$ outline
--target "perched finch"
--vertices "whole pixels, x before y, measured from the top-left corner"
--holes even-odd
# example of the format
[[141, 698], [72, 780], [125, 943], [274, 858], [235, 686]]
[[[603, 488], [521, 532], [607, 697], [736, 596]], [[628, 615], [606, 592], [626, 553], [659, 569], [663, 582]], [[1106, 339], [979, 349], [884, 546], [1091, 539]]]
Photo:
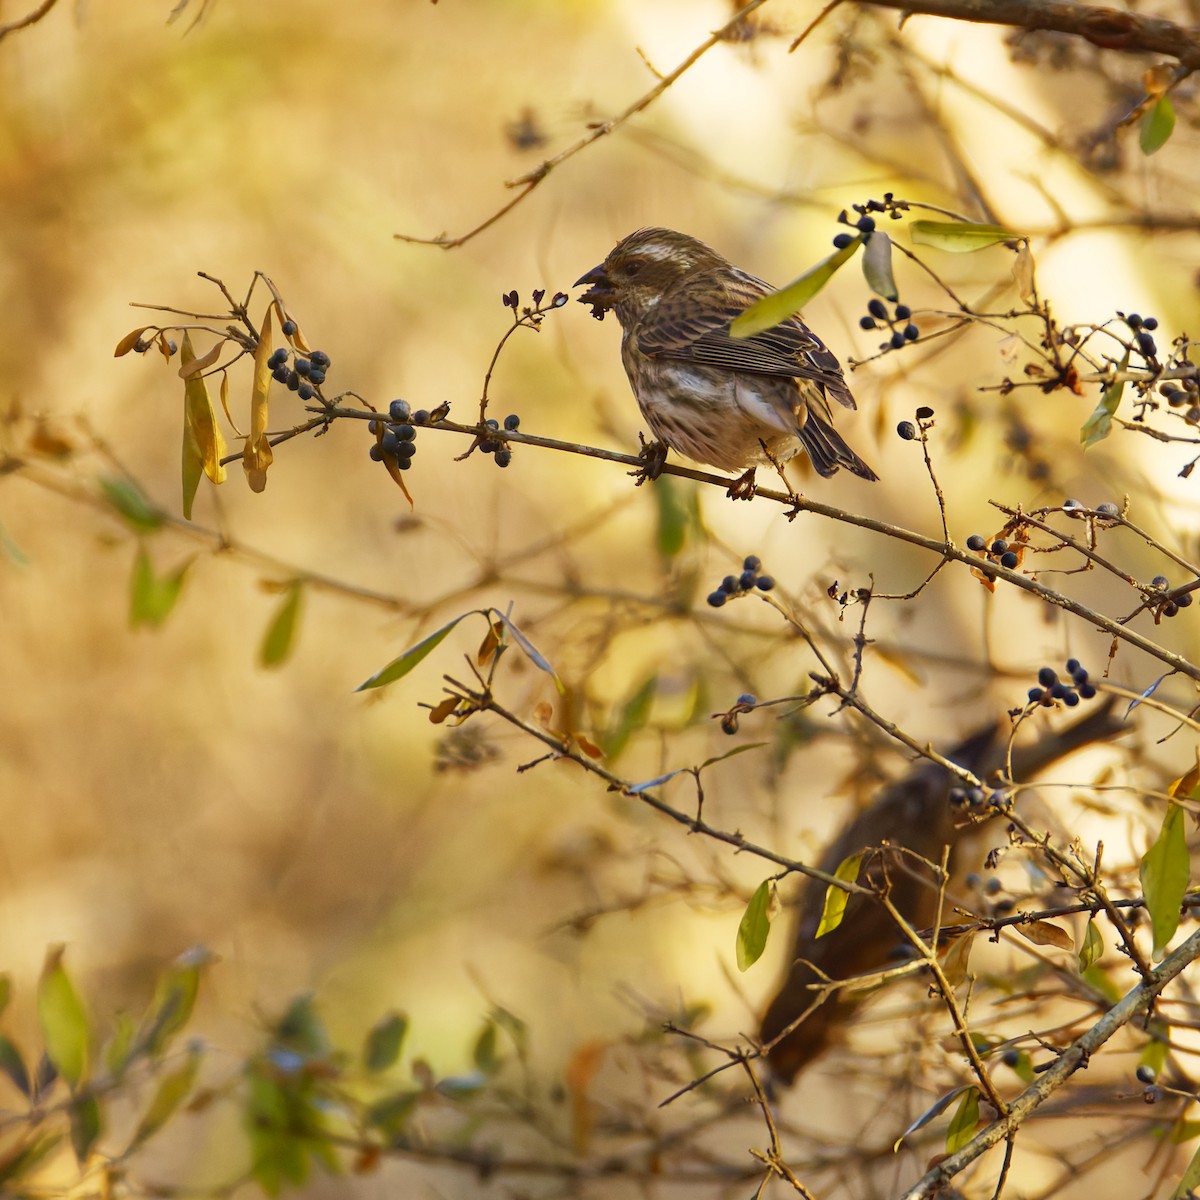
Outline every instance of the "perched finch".
[[756, 464], [787, 461], [805, 449], [817, 473], [831, 477], [841, 466], [866, 480], [878, 478], [832, 427], [829, 398], [852, 410], [856, 405], [837, 359], [797, 316], [745, 340], [730, 336], [730, 323], [751, 304], [776, 289], [741, 270], [703, 242], [668, 228], [645, 228], [623, 238], [602, 262], [575, 283], [589, 286], [579, 298], [599, 320], [612, 308], [622, 327], [622, 359], [637, 402], [658, 444], [647, 448], [647, 475], [653, 479], [660, 471], [668, 448], [726, 472], [747, 471], [731, 486], [730, 495], [751, 497]]

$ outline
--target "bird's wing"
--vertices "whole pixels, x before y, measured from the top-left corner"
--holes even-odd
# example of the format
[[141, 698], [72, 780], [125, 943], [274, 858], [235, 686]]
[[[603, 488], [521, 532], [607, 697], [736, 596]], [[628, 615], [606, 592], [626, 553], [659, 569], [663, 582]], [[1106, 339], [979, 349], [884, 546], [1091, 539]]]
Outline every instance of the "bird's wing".
[[685, 360], [746, 372], [811, 380], [824, 385], [827, 394], [847, 408], [857, 407], [836, 357], [800, 319], [794, 316], [766, 331], [744, 339], [734, 339], [729, 332], [730, 323], [752, 303], [775, 290], [756, 277], [720, 268], [686, 278], [683, 286], [667, 291], [642, 321], [636, 333], [638, 349], [648, 357]]

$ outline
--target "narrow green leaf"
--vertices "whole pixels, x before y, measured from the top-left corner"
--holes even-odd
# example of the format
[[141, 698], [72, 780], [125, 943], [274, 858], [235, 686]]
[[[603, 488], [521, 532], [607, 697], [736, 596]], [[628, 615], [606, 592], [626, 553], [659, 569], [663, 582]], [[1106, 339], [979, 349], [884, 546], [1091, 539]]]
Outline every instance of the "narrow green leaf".
[[155, 993], [138, 1029], [135, 1049], [155, 1057], [161, 1055], [174, 1035], [184, 1028], [191, 1016], [198, 994], [202, 972], [213, 960], [213, 955], [206, 947], [197, 945], [179, 955], [166, 971], [160, 975], [156, 983]]
[[[1124, 387], [1124, 381], [1117, 381], [1103, 390], [1101, 398], [1096, 408], [1081, 429], [1080, 440], [1085, 449], [1105, 439], [1111, 431], [1112, 418], [1120, 404]], [[1118, 368], [1123, 371], [1128, 365], [1129, 352], [1127, 351]]]
[[187, 573], [194, 559], [189, 558], [171, 573], [163, 576], [156, 575], [149, 555], [144, 545], [139, 545], [131, 580], [131, 598], [130, 621], [134, 628], [144, 625], [154, 627], [163, 624], [178, 600]]
[[304, 994], [294, 999], [276, 1026], [274, 1032], [277, 1041], [283, 1046], [310, 1058], [321, 1058], [328, 1055], [332, 1044], [323, 1019], [317, 1009], [312, 994]]
[[1100, 959], [1104, 951], [1104, 945], [1103, 938], [1094, 921], [1088, 920], [1083, 940], [1078, 953], [1079, 969], [1081, 973], [1085, 972]]
[[1171, 1200], [1189, 1200], [1200, 1185], [1200, 1148], [1194, 1154], [1171, 1196]]
[[747, 752], [769, 745], [770, 743], [764, 741], [742, 744], [721, 754], [709, 758], [699, 765], [698, 770], [703, 770], [720, 762]]
[[154, 1095], [135, 1132], [126, 1153], [132, 1152], [165, 1126], [192, 1091], [203, 1056], [197, 1048], [191, 1048], [187, 1053], [184, 1060], [178, 1067], [161, 1078]]
[[901, 1135], [893, 1145], [893, 1151], [898, 1150], [903, 1141], [913, 1133], [924, 1127], [949, 1107], [955, 1098], [972, 1089], [974, 1085], [959, 1085], [941, 1097], [915, 1120]]
[[772, 889], [772, 880], [763, 880], [755, 891], [740, 921], [736, 938], [736, 958], [738, 969], [744, 972], [760, 958], [765, 949], [770, 929], [770, 909]]
[[0, 1034], [0, 1069], [24, 1095], [31, 1096], [31, 1083], [23, 1057], [15, 1043], [5, 1035]]
[[865, 244], [862, 264], [864, 277], [868, 285], [876, 294], [893, 303], [898, 300], [898, 291], [894, 278], [892, 264], [892, 243], [890, 238], [883, 230], [876, 229]]
[[1139, 129], [1139, 141], [1142, 152], [1147, 156], [1154, 154], [1170, 139], [1175, 126], [1175, 114], [1172, 102], [1168, 96], [1164, 95], [1158, 101], [1141, 119]]
[[393, 682], [409, 673], [446, 638], [453, 628], [471, 613], [463, 613], [406, 651], [370, 677], [355, 690], [360, 691], [381, 687]]
[[863, 243], [862, 235], [856, 235], [847, 246], [834, 252], [782, 289], [764, 297], [749, 307], [732, 322], [730, 329], [731, 336], [741, 340], [774, 327], [801, 310], [829, 281], [833, 276], [858, 250]]
[[288, 658], [293, 644], [300, 611], [304, 587], [303, 581], [295, 580], [289, 586], [283, 600], [265, 634], [260, 648], [259, 661], [264, 668], [278, 667]]
[[513, 1043], [519, 1057], [524, 1059], [528, 1051], [529, 1044], [528, 1029], [526, 1022], [501, 1006], [494, 1006], [490, 1015], [492, 1019], [498, 1026], [506, 1031]]
[[682, 498], [680, 484], [669, 476], [663, 475], [656, 483], [652, 491], [657, 509], [657, 549], [662, 558], [669, 560], [675, 557], [685, 545], [689, 522], [689, 511]]
[[422, 1093], [417, 1090], [407, 1090], [387, 1096], [369, 1106], [365, 1114], [365, 1121], [368, 1127], [379, 1129], [389, 1136], [393, 1136], [401, 1131], [406, 1120], [415, 1110]]
[[1180, 908], [1189, 883], [1189, 862], [1184, 825], [1184, 810], [1176, 804], [1169, 804], [1158, 837], [1140, 862], [1140, 875], [1143, 892], [1151, 919], [1155, 957], [1163, 952], [1176, 931], [1180, 920]]
[[74, 1088], [86, 1077], [91, 1053], [91, 1038], [90, 1023], [83, 1003], [62, 963], [64, 947], [58, 944], [48, 951], [38, 988], [37, 1011], [47, 1054], [61, 1076]]
[[135, 483], [127, 479], [116, 477], [102, 477], [99, 481], [100, 490], [108, 502], [128, 523], [136, 532], [151, 532], [162, 526], [164, 514]]
[[72, 1102], [69, 1113], [71, 1141], [78, 1162], [82, 1166], [86, 1163], [95, 1142], [102, 1130], [103, 1118], [98, 1099], [88, 1092], [79, 1096]]
[[918, 220], [911, 223], [910, 230], [914, 244], [925, 245], [948, 252], [957, 253], [971, 252], [1019, 238], [1021, 235], [1005, 227], [993, 224], [951, 221]]
[[[849, 896], [847, 892], [831, 884], [826, 889], [823, 912], [815, 937], [819, 939], [837, 928], [843, 918]], [[835, 878], [848, 882], [856, 882], [863, 856], [862, 852], [847, 857], [840, 863], [835, 872]]]
[[611, 762], [624, 750], [634, 732], [645, 726], [657, 690], [658, 678], [657, 673], [651, 673], [639, 686], [621, 708], [611, 730], [602, 741], [606, 756]]
[[472, 1060], [477, 1069], [486, 1075], [494, 1074], [502, 1064], [497, 1047], [497, 1025], [489, 1016], [476, 1039], [473, 1049]]
[[409, 1022], [407, 1016], [396, 1011], [386, 1015], [377, 1022], [368, 1033], [364, 1043], [363, 1056], [364, 1065], [368, 1071], [375, 1073], [384, 1071], [393, 1066], [398, 1059], [409, 1027]]
[[23, 1146], [18, 1142], [17, 1147], [0, 1158], [0, 1184], [8, 1183], [30, 1173], [54, 1151], [62, 1140], [62, 1134], [55, 1133], [35, 1137]]
[[135, 1036], [138, 1028], [127, 1013], [122, 1012], [117, 1015], [115, 1029], [104, 1051], [105, 1066], [114, 1079], [119, 1079], [127, 1068], [133, 1056]]
[[977, 1087], [969, 1086], [964, 1094], [947, 1130], [946, 1147], [946, 1154], [954, 1154], [969, 1142], [978, 1128], [980, 1116], [979, 1103], [979, 1093]]

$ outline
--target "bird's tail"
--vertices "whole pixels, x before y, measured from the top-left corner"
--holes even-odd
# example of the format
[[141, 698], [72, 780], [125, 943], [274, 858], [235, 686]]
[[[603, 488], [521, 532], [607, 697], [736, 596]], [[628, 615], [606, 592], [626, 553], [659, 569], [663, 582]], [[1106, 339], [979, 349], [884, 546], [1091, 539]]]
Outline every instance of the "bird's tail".
[[798, 430], [798, 435], [817, 473], [824, 477], [832, 476], [841, 467], [864, 479], [870, 481], [877, 480], [878, 476], [849, 446], [831, 424], [814, 411], [814, 405], [809, 404], [806, 422]]

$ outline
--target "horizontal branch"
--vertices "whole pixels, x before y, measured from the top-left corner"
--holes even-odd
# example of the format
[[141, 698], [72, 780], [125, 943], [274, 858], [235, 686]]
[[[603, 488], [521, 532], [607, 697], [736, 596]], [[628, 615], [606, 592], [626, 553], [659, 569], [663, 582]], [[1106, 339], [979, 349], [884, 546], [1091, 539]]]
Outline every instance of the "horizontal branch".
[[1071, 2], [1067, 0], [858, 0], [859, 4], [902, 10], [905, 19], [913, 15], [924, 15], [963, 21], [1002, 25], [1033, 31], [1049, 31], [1077, 36], [1101, 48], [1123, 52], [1156, 54], [1171, 58], [1188, 67], [1200, 67], [1200, 29], [1182, 26], [1164, 18], [1140, 12]]

